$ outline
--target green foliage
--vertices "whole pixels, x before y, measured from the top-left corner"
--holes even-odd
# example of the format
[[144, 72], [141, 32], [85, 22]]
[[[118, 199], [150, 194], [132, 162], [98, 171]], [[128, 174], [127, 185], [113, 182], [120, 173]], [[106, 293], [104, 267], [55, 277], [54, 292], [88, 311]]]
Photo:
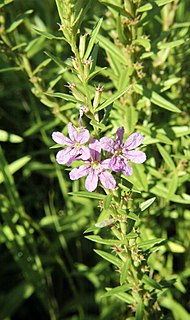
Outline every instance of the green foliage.
[[[0, 0], [0, 46], [1, 100], [0, 115], [1, 119], [0, 142], [0, 229], [1, 263], [0, 319], [58, 319], [81, 320], [98, 319], [102, 320], [121, 319], [145, 320], [158, 319], [187, 320], [190, 316], [188, 291], [190, 278], [190, 237], [189, 184], [190, 172], [188, 164], [190, 157], [189, 147], [190, 139], [189, 115], [188, 108], [190, 96], [189, 91], [189, 16], [190, 4], [184, 0], [158, 0], [154, 1], [134, 0], [100, 1], [68, 0], [29, 1]], [[52, 131], [60, 131], [67, 135], [67, 125], [70, 121], [77, 127], [81, 106], [83, 111], [82, 123], [96, 139], [106, 135], [113, 138], [118, 127], [124, 126], [126, 138], [136, 130], [145, 136], [143, 150], [147, 155], [147, 161], [140, 165], [133, 164], [133, 176], [115, 175], [118, 189], [109, 192], [101, 186], [91, 194], [84, 189], [84, 179], [70, 182], [68, 173], [70, 169], [55, 162], [55, 148], [51, 137]]]

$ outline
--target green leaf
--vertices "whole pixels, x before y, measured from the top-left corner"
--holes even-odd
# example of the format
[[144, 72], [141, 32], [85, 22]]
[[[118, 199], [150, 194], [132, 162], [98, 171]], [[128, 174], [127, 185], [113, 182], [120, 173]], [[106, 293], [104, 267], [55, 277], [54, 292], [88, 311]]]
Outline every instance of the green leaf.
[[122, 174], [122, 178], [123, 178], [133, 184], [135, 188], [136, 189], [140, 191], [146, 191], [148, 190], [147, 177], [144, 172], [144, 168], [143, 164], [137, 165], [130, 164], [133, 168], [133, 175], [131, 176], [126, 176]]
[[171, 128], [174, 132], [177, 138], [180, 137], [185, 136], [190, 134], [190, 127], [188, 126], [172, 126]]
[[104, 130], [106, 129], [106, 126], [104, 124], [100, 123], [93, 119], [93, 120], [90, 121], [90, 123], [91, 125], [101, 129]]
[[110, 208], [111, 202], [113, 195], [114, 194], [110, 193], [105, 197], [104, 202], [104, 209], [107, 210]]
[[182, 111], [170, 102], [157, 93], [146, 88], [138, 84], [135, 84], [134, 86], [134, 90], [141, 95], [146, 97], [147, 98], [153, 103], [158, 106], [164, 109], [168, 110], [172, 112], [176, 112], [179, 113]]
[[138, 243], [138, 247], [145, 251], [155, 246], [161, 246], [166, 243], [164, 242], [167, 240], [160, 238], [155, 238], [157, 239], [145, 240]]
[[37, 66], [37, 68], [35, 68], [32, 74], [33, 76], [37, 74], [38, 73], [51, 62], [51, 59], [45, 59], [44, 61]]
[[144, 307], [142, 299], [138, 299], [137, 309], [135, 315], [135, 320], [141, 320], [144, 318], [144, 314], [143, 310], [144, 312]]
[[106, 6], [110, 7], [116, 11], [118, 14], [119, 12], [119, 14], [131, 19], [133, 17], [123, 8], [125, 7], [109, 2], [110, 1], [99, 0], [99, 2], [100, 2]]
[[122, 261], [118, 258], [111, 254], [101, 250], [98, 250], [94, 249], [94, 251], [104, 259], [109, 262], [117, 266], [117, 267], [121, 267]]
[[88, 81], [92, 80], [93, 78], [99, 74], [103, 73], [101, 72], [107, 69], [107, 67], [101, 68], [96, 67], [96, 70], [90, 73], [89, 78], [88, 76]]
[[149, 39], [145, 38], [139, 38], [137, 39], [132, 41], [132, 44], [135, 45], [139, 45], [145, 48], [145, 49], [148, 53], [151, 49], [151, 44]]
[[[167, 144], [173, 144], [173, 142], [165, 135], [167, 134], [160, 133], [157, 128], [155, 128], [151, 123], [151, 127], [139, 126], [138, 124], [136, 127], [137, 130], [140, 130], [141, 133], [146, 135], [152, 138], [153, 139], [153, 143], [157, 142], [161, 142]], [[145, 138], [146, 140], [146, 137]]]
[[63, 67], [61, 68], [65, 69], [72, 68], [60, 59], [52, 54], [52, 53], [45, 51], [43, 52], [60, 67]]
[[28, 53], [27, 54], [27, 58], [29, 58], [29, 59], [35, 55], [37, 53], [42, 51], [45, 45], [45, 38], [41, 36], [42, 37], [37, 37], [30, 41], [29, 41], [28, 45], [24, 48], [24, 52]]
[[0, 8], [1, 8], [10, 3], [16, 0], [0, 0]]
[[162, 43], [158, 43], [158, 49], [160, 50], [167, 49], [167, 48], [171, 49], [175, 47], [179, 46], [186, 42], [188, 42], [184, 40], [186, 39], [182, 39], [178, 40], [170, 42]]
[[14, 21], [6, 31], [7, 33], [11, 33], [13, 31], [23, 22], [26, 17], [27, 19], [27, 16], [33, 13], [33, 10], [27, 10], [24, 14], [20, 16], [16, 19]]
[[117, 31], [119, 40], [122, 44], [126, 45], [127, 41], [127, 39], [125, 35], [123, 26], [121, 16], [122, 15], [118, 14], [117, 21]]
[[100, 200], [104, 200], [106, 196], [105, 195], [93, 192], [88, 192], [83, 191], [79, 192], [69, 192], [68, 194], [73, 196], [78, 197], [90, 198]]
[[48, 32], [44, 30], [40, 30], [35, 27], [31, 28], [38, 34], [44, 37], [45, 38], [49, 39], [50, 40], [65, 40], [65, 41], [67, 40], [63, 37], [58, 37], [52, 34], [51, 34]]
[[131, 105], [127, 107], [125, 113], [126, 111], [126, 116], [127, 122], [125, 127], [127, 127], [127, 131], [129, 132], [133, 132], [135, 129], [136, 123], [137, 125], [138, 117], [138, 112], [137, 112], [135, 107]]
[[44, 93], [48, 96], [53, 97], [60, 98], [66, 101], [70, 101], [75, 103], [79, 102], [71, 95], [57, 92], [55, 93]]
[[120, 284], [122, 285], [126, 282], [128, 275], [128, 271], [130, 267], [131, 263], [131, 261], [132, 260], [128, 259], [126, 261], [122, 263], [120, 278]]
[[116, 100], [118, 99], [129, 90], [131, 86], [128, 86], [128, 87], [118, 92], [117, 92], [114, 94], [99, 106], [96, 110], [97, 111], [99, 111], [105, 108], [110, 105]]
[[176, 172], [174, 170], [174, 172], [169, 183], [168, 184], [168, 191], [167, 200], [170, 200], [175, 193], [177, 189], [178, 185], [178, 177]]
[[21, 143], [23, 140], [23, 138], [19, 136], [12, 133], [6, 132], [8, 131], [2, 130], [0, 128], [0, 141], [14, 143]]
[[152, 197], [154, 198], [151, 198], [141, 203], [140, 206], [141, 211], [143, 211], [147, 209], [156, 199], [156, 197]]
[[23, 68], [19, 67], [8, 67], [6, 68], [0, 69], [0, 73], [6, 72], [17, 71], [21, 70]]
[[156, 281], [150, 278], [146, 275], [145, 274], [142, 278], [142, 281], [149, 286], [155, 289], [157, 289], [161, 290], [162, 288]]
[[10, 292], [0, 296], [1, 307], [0, 312], [0, 318], [3, 319], [12, 317], [18, 308], [21, 306], [25, 299], [27, 299], [32, 295], [34, 291], [34, 287], [30, 284], [24, 281], [19, 284], [15, 286], [14, 287]]
[[90, 35], [90, 40], [86, 51], [84, 57], [84, 59], [88, 59], [92, 50], [97, 37], [99, 31], [102, 23], [103, 22], [103, 18], [100, 18], [97, 24], [93, 30]]
[[129, 219], [131, 219], [135, 221], [139, 221], [139, 218], [135, 213], [131, 212], [127, 215], [128, 220]]
[[141, 6], [137, 9], [137, 12], [145, 12], [153, 9], [155, 5], [160, 6], [162, 6], [171, 2], [175, 0], [155, 0], [155, 1], [151, 3], [151, 2], [145, 4]]
[[173, 161], [168, 153], [165, 149], [164, 147], [163, 147], [159, 144], [157, 144], [157, 147], [162, 157], [170, 170], [175, 170], [175, 165]]
[[167, 297], [162, 295], [159, 300], [159, 304], [163, 307], [170, 310], [172, 313], [175, 320], [190, 320], [190, 316], [189, 314], [180, 303], [175, 300], [171, 297]]
[[125, 293], [121, 293], [123, 292], [115, 294], [116, 297], [128, 304], [134, 304], [134, 297], [132, 295]]
[[[23, 167], [24, 166], [31, 160], [31, 156], [25, 156], [21, 158], [17, 160], [16, 160], [10, 164], [8, 165], [10, 173], [13, 174]], [[2, 172], [0, 172], [0, 182], [1, 184], [4, 180], [4, 177]]]
[[100, 297], [103, 298], [116, 294], [130, 290], [130, 287], [132, 286], [126, 285], [121, 285], [123, 286], [118, 286], [114, 288], [107, 288], [105, 289], [109, 292], [107, 292]]
[[183, 245], [172, 241], [168, 241], [167, 244], [169, 248], [170, 251], [176, 253], [184, 253], [186, 251]]
[[[160, 197], [164, 197], [162, 198], [167, 199], [168, 193], [168, 189], [160, 183], [150, 189], [150, 192]], [[183, 197], [179, 195], [174, 194], [174, 195], [170, 197], [170, 201], [183, 204], [190, 204], [190, 197], [186, 195], [183, 194]]]
[[121, 64], [127, 65], [127, 60], [121, 50], [113, 43], [105, 37], [104, 38], [101, 34], [97, 35], [97, 40], [99, 41], [99, 45], [107, 52], [114, 55], [115, 59], [116, 60]]
[[97, 243], [103, 244], [111, 246], [125, 244], [127, 244], [127, 241], [122, 241], [114, 239], [104, 239], [97, 235], [88, 235], [90, 236], [85, 236], [86, 239], [87, 237], [87, 239]]
[[92, 226], [88, 228], [83, 232], [83, 234], [96, 231], [98, 229], [94, 226]]

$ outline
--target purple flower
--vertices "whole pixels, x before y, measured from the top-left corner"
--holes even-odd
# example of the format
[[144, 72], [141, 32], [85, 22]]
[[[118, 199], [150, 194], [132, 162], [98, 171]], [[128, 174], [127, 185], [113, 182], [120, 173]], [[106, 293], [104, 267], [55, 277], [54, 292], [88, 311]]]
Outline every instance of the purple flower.
[[56, 161], [60, 164], [66, 164], [69, 166], [75, 160], [86, 160], [90, 158], [90, 151], [88, 147], [84, 146], [85, 143], [89, 140], [90, 136], [89, 131], [85, 129], [81, 128], [78, 130], [70, 123], [68, 123], [68, 131], [70, 139], [65, 136], [60, 132], [53, 132], [52, 137], [52, 138], [56, 143], [67, 146], [68, 147], [58, 152], [56, 156]]
[[113, 189], [116, 187], [116, 183], [114, 178], [111, 173], [106, 170], [109, 169], [109, 160], [100, 161], [100, 148], [99, 143], [97, 140], [93, 140], [89, 145], [90, 149], [91, 157], [89, 160], [85, 161], [86, 164], [82, 165], [79, 167], [72, 170], [69, 175], [71, 180], [75, 180], [80, 178], [84, 176], [88, 176], [87, 177], [85, 181], [85, 188], [90, 192], [91, 192], [95, 190], [98, 184], [98, 179], [99, 179], [101, 183], [105, 188], [109, 189]]
[[123, 145], [122, 139], [123, 140], [124, 129], [123, 127], [119, 127], [116, 133], [116, 140], [114, 141], [110, 138], [104, 137], [100, 139], [100, 145], [102, 149], [114, 154], [110, 160], [109, 162], [109, 166], [110, 170], [112, 170], [116, 172], [121, 172], [125, 175], [127, 176], [131, 176], [132, 174], [132, 169], [128, 162], [128, 160], [138, 164], [142, 163], [146, 160], [146, 156], [144, 152], [137, 150], [131, 150], [139, 146], [142, 142], [144, 138], [141, 134], [137, 132], [130, 135], [129, 137]]

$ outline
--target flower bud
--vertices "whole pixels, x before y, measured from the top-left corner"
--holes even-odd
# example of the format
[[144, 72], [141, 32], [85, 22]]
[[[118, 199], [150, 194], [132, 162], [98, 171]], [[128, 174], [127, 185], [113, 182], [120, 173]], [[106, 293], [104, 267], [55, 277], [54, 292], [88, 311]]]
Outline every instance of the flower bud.
[[81, 92], [76, 89], [76, 85], [73, 83], [69, 83], [68, 81], [68, 85], [65, 86], [68, 87], [71, 91], [71, 92], [75, 98], [81, 102], [85, 103], [83, 102], [85, 102], [85, 97]]
[[95, 111], [98, 106], [99, 106], [102, 92], [103, 92], [103, 87], [98, 86], [96, 89], [96, 90], [93, 102], [93, 108]]
[[86, 41], [88, 34], [88, 33], [83, 34], [85, 35], [80, 36], [79, 45], [79, 50], [80, 58], [82, 59], [84, 56], [86, 45]]

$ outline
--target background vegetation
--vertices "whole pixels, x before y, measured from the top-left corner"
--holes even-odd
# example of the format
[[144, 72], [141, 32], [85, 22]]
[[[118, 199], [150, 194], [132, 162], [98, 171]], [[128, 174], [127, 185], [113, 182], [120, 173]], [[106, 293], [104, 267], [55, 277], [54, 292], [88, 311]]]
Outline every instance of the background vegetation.
[[[190, 242], [189, 181], [190, 173], [188, 162], [190, 158], [189, 143], [189, 112], [190, 84], [189, 33], [190, 5], [188, 1], [178, 0], [72, 1], [50, 0], [44, 1], [0, 0], [0, 29], [1, 39], [0, 70], [1, 74], [0, 139], [1, 143], [0, 152], [0, 245], [1, 249], [0, 290], [0, 319], [52, 319], [102, 319], [163, 319], [188, 320], [190, 308]], [[106, 134], [113, 138], [118, 127], [123, 125], [127, 136], [136, 130], [145, 136], [143, 149], [147, 155], [147, 163], [133, 167], [134, 173], [132, 177], [117, 177], [122, 198], [126, 201], [123, 214], [128, 214], [128, 228], [131, 222], [138, 237], [139, 247], [145, 258], [148, 269], [147, 277], [143, 277], [136, 264], [137, 276], [143, 287], [143, 292], [141, 303], [137, 296], [126, 265], [117, 271], [120, 263], [114, 250], [114, 228], [94, 228], [95, 223], [107, 218], [109, 206], [112, 200], [100, 186], [93, 194], [84, 191], [84, 180], [70, 182], [67, 169], [55, 163], [55, 149], [50, 149], [54, 144], [51, 138], [52, 131], [62, 131], [66, 135], [68, 122], [78, 125], [79, 112], [81, 105], [90, 107], [99, 84], [104, 88], [96, 113], [88, 112], [83, 117], [83, 123], [94, 136]], [[116, 291], [106, 295], [106, 290], [116, 287]], [[76, 85], [72, 89], [68, 82]]]

